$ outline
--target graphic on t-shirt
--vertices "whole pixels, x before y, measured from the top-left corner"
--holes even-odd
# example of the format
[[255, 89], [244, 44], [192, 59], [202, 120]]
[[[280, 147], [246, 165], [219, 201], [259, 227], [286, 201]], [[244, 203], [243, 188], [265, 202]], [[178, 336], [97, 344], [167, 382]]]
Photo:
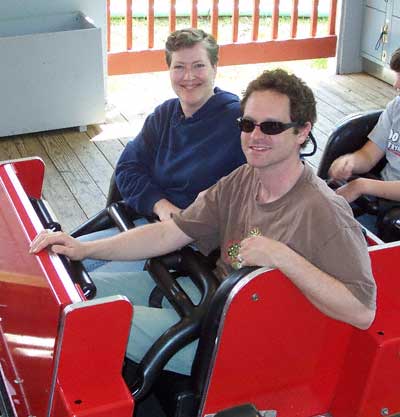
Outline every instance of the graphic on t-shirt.
[[391, 128], [387, 146], [388, 151], [398, 156], [400, 156], [400, 145], [399, 140], [400, 136], [399, 132], [394, 132]]
[[[230, 263], [232, 267], [232, 268], [237, 269], [236, 270], [241, 268], [241, 263], [238, 259], [238, 255], [240, 250], [240, 244], [241, 240], [236, 241], [229, 244], [228, 242], [227, 252], [228, 258], [229, 259], [228, 263]], [[261, 236], [261, 232], [259, 228], [257, 227], [253, 227], [249, 232], [247, 236], [248, 237], [257, 236]]]

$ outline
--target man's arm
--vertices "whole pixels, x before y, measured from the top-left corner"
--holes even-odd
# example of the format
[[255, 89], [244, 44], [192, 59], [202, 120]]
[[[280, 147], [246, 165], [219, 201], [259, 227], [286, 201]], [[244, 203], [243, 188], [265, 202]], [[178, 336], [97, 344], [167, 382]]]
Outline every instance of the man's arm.
[[400, 201], [400, 181], [384, 181], [365, 178], [358, 178], [344, 185], [336, 190], [337, 194], [342, 196], [350, 203], [360, 197], [361, 195], [365, 194], [396, 201]]
[[344, 155], [336, 159], [331, 166], [328, 173], [331, 178], [339, 180], [346, 180], [353, 174], [359, 174], [367, 172], [371, 170], [384, 155], [384, 152], [375, 143], [370, 140], [369, 139], [362, 148], [353, 153]]
[[46, 231], [39, 234], [34, 240], [31, 245], [30, 253], [37, 253], [48, 246], [54, 253], [65, 255], [73, 260], [81, 260], [85, 258], [89, 258], [111, 260], [134, 260], [145, 259], [165, 254], [182, 247], [194, 240], [188, 236], [175, 224], [173, 220], [168, 221], [151, 224], [132, 229], [126, 232], [108, 238], [95, 241], [82, 242], [73, 238], [65, 233], [61, 232], [50, 233]]
[[307, 298], [310, 302], [322, 312], [330, 317], [350, 324], [361, 329], [367, 329], [371, 324], [375, 316], [375, 310], [369, 309], [363, 304], [337, 279], [322, 271], [284, 244], [280, 242], [261, 236], [244, 239], [241, 243], [240, 256], [243, 261], [243, 265], [252, 265], [265, 266], [278, 269], [292, 281]]

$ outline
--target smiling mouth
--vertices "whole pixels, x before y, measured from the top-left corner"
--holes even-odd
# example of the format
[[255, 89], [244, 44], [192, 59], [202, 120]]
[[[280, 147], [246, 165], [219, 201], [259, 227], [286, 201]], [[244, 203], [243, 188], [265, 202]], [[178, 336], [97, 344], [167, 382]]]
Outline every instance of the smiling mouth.
[[254, 151], [266, 151], [272, 149], [272, 147], [270, 146], [262, 145], [264, 146], [258, 145], [250, 145], [249, 148], [250, 149]]
[[187, 90], [192, 90], [200, 86], [201, 85], [195, 84], [197, 85], [182, 85], [182, 89], [183, 88]]

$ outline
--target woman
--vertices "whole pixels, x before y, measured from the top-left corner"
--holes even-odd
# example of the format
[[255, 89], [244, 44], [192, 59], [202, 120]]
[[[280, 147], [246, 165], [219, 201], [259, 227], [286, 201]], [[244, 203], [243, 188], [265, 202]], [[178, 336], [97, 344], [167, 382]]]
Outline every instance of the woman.
[[[183, 29], [173, 32], [168, 38], [166, 44], [166, 60], [169, 68], [171, 84], [178, 98], [168, 100], [156, 108], [154, 112], [148, 116], [141, 131], [135, 139], [128, 143], [119, 160], [116, 169], [116, 180], [119, 190], [125, 201], [134, 211], [143, 215], [156, 214], [161, 221], [170, 218], [171, 214], [189, 206], [201, 191], [206, 189], [246, 161], [240, 146], [240, 134], [236, 121], [240, 114], [239, 98], [233, 94], [214, 87], [218, 58], [218, 45], [212, 36], [199, 29]], [[101, 271], [138, 270], [143, 269], [143, 262], [136, 262], [135, 266], [114, 262], [102, 266]], [[84, 262], [89, 271], [99, 267], [99, 261]], [[116, 229], [111, 229], [106, 232], [100, 232], [102, 237], [117, 233]], [[86, 236], [84, 240], [101, 237], [97, 234]]]

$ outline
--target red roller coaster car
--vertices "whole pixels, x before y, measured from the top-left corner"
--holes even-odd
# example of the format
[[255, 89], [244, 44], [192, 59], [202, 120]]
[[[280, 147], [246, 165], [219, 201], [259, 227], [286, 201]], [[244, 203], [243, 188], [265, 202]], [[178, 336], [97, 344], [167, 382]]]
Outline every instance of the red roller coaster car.
[[[0, 163], [0, 417], [129, 417], [139, 409], [148, 393], [157, 396], [168, 417], [242, 416], [257, 415], [253, 407], [224, 412], [220, 411], [245, 403], [253, 403], [263, 416], [291, 417], [331, 416], [336, 417], [359, 417], [400, 416], [400, 285], [395, 260], [400, 254], [400, 245], [396, 242], [385, 244], [368, 232], [369, 249], [378, 289], [378, 307], [375, 321], [368, 330], [362, 331], [327, 317], [315, 309], [278, 270], [243, 268], [218, 286], [207, 274], [204, 263], [193, 260], [193, 252], [186, 250], [177, 255], [186, 270], [194, 262], [194, 272], [204, 291], [203, 306], [181, 306], [182, 324], [160, 338], [139, 367], [137, 380], [127, 382], [122, 375], [125, 348], [134, 307], [122, 296], [96, 298], [94, 286], [79, 264], [45, 251], [37, 255], [28, 254], [30, 241], [42, 228], [59, 227], [41, 194], [45, 166], [39, 158]], [[174, 351], [198, 336], [199, 345], [191, 376], [185, 377], [161, 370]], [[150, 263], [149, 269], [164, 274], [165, 259]]]

